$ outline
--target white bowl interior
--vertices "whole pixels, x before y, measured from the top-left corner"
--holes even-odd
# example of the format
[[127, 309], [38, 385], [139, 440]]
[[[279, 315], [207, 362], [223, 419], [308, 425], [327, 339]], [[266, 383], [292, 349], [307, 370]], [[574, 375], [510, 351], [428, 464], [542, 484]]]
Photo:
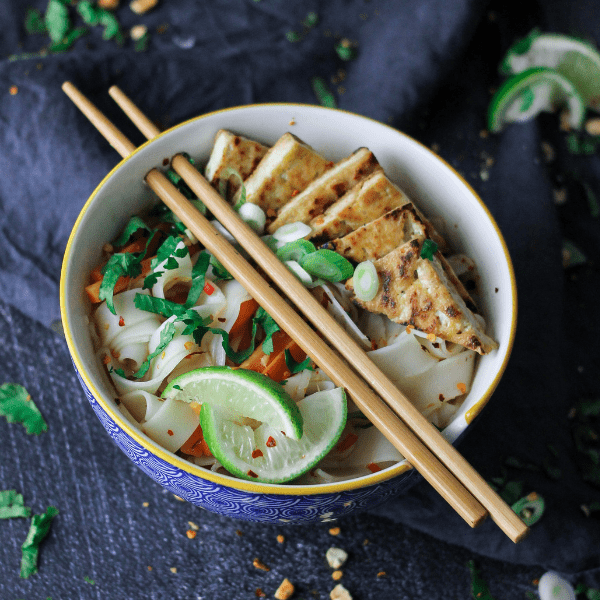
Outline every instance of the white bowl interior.
[[[371, 149], [392, 181], [398, 184], [429, 218], [444, 219], [444, 232], [453, 250], [467, 254], [476, 262], [480, 277], [479, 288], [481, 309], [489, 325], [489, 332], [499, 343], [499, 349], [479, 359], [470, 393], [444, 435], [451, 443], [464, 431], [470, 421], [469, 412], [478, 411], [490, 397], [504, 369], [512, 346], [516, 317], [516, 290], [509, 255], [501, 235], [490, 214], [470, 186], [443, 161], [424, 146], [396, 130], [369, 119], [345, 112], [305, 105], [256, 105], [217, 112], [187, 122], [170, 130], [139, 150], [110, 173], [95, 191], [79, 217], [67, 249], [61, 284], [64, 323], [72, 353], [85, 370], [85, 375], [96, 390], [100, 390], [109, 414], [127, 431], [131, 430], [112, 402], [114, 393], [102, 365], [95, 358], [87, 323], [90, 308], [84, 292], [90, 272], [99, 262], [103, 244], [115, 238], [131, 216], [146, 209], [154, 196], [142, 181], [148, 171], [179, 152], [186, 151], [200, 164], [205, 164], [210, 153], [215, 132], [224, 128], [268, 144], [274, 143], [283, 133], [290, 131], [327, 158], [339, 160], [363, 145]], [[363, 477], [365, 485], [380, 479], [380, 473], [377, 478]], [[147, 438], [148, 449], [158, 448]]]

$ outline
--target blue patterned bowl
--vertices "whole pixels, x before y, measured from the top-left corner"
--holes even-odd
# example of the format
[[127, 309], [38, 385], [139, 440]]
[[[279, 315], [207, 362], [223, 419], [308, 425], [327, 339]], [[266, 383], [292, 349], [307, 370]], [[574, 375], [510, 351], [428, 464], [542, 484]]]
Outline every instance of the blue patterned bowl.
[[337, 161], [363, 145], [372, 150], [388, 174], [429, 217], [443, 219], [447, 226], [447, 236], [453, 248], [474, 258], [480, 271], [481, 305], [500, 349], [478, 360], [471, 392], [443, 434], [452, 444], [457, 441], [490, 398], [504, 371], [513, 343], [516, 320], [516, 287], [511, 261], [502, 236], [488, 210], [472, 189], [451, 167], [421, 144], [396, 130], [366, 118], [341, 111], [313, 106], [279, 104], [241, 107], [212, 113], [186, 122], [165, 132], [119, 163], [98, 186], [81, 211], [67, 245], [61, 277], [60, 294], [62, 319], [74, 366], [89, 402], [108, 433], [125, 454], [150, 477], [170, 491], [191, 503], [217, 513], [241, 519], [272, 523], [301, 523], [332, 520], [368, 506], [372, 507], [408, 489], [421, 479], [406, 461], [371, 475], [347, 481], [316, 485], [278, 485], [249, 482], [213, 472], [194, 465], [165, 450], [131, 425], [116, 408], [113, 388], [102, 364], [96, 359], [88, 326], [90, 309], [84, 290], [90, 272], [100, 260], [102, 246], [118, 235], [131, 215], [144, 211], [155, 199], [142, 181], [147, 172], [178, 152], [186, 151], [200, 162], [207, 161], [215, 133], [222, 127], [270, 144], [287, 131], [291, 131], [325, 156]]

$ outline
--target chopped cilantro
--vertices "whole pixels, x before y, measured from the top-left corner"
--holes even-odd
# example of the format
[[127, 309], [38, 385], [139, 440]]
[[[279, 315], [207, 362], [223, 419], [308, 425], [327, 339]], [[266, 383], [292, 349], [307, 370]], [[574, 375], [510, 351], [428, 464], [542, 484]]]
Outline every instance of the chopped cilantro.
[[52, 43], [48, 49], [51, 53], [58, 53], [65, 52], [70, 49], [77, 39], [88, 33], [87, 27], [78, 27], [70, 30], [64, 37], [61, 41]]
[[[182, 239], [178, 236], [168, 236], [158, 249], [156, 257], [151, 261], [151, 268], [154, 269], [161, 263], [172, 257], [182, 258], [189, 254], [189, 251], [185, 245], [182, 245]], [[165, 266], [165, 268], [170, 269], [177, 268], [177, 265], [173, 266]]]
[[88, 576], [86, 576], [88, 575], [84, 576], [84, 581], [89, 584], [93, 586], [94, 584], [95, 586], [95, 581]]
[[192, 269], [191, 275], [192, 279], [190, 290], [189, 290], [187, 299], [184, 306], [187, 308], [194, 306], [204, 289], [206, 274], [210, 260], [210, 255], [206, 252], [201, 252], [198, 257], [197, 260]]
[[335, 45], [335, 50], [337, 54], [341, 59], [345, 61], [349, 61], [355, 59], [357, 55], [356, 49], [352, 45], [347, 39], [343, 39]]
[[[164, 326], [160, 334], [159, 343], [155, 350], [146, 357], [146, 359], [139, 368], [132, 376], [137, 379], [142, 378], [147, 372], [153, 359], [162, 353], [175, 336], [176, 332], [176, 328], [173, 322], [167, 322]], [[114, 369], [115, 372], [122, 377], [126, 376], [122, 369]]]
[[39, 410], [24, 387], [18, 384], [6, 383], [0, 386], [0, 415], [5, 416], [9, 423], [15, 422], [23, 424], [28, 434], [33, 434], [37, 435], [47, 430], [47, 424], [44, 419]]
[[24, 502], [22, 494], [17, 493], [16, 490], [6, 490], [4, 491], [0, 491], [0, 519], [18, 518], [22, 517], [27, 518], [31, 517], [31, 508], [24, 506]]
[[99, 16], [99, 24], [103, 26], [104, 28], [102, 35], [104, 40], [109, 40], [114, 39], [119, 44], [123, 44], [124, 38], [119, 23], [115, 15], [110, 12], [102, 9]]
[[232, 280], [233, 277], [214, 255], [210, 255], [210, 265], [212, 266], [213, 274], [216, 280]]
[[294, 43], [300, 41], [302, 38], [301, 34], [298, 33], [294, 31], [288, 31], [286, 34], [286, 38], [289, 42]]
[[289, 370], [292, 374], [298, 373], [306, 369], [313, 370], [311, 366], [312, 360], [311, 358], [307, 356], [306, 359], [300, 362], [296, 362], [292, 355], [290, 351], [286, 348], [284, 352], [285, 359], [286, 365]]
[[37, 573], [37, 563], [40, 544], [48, 534], [50, 529], [53, 518], [59, 513], [58, 509], [53, 506], [49, 506], [44, 514], [36, 515], [32, 516], [30, 528], [25, 541], [22, 546], [22, 556], [20, 578], [27, 578], [31, 575]]
[[44, 18], [39, 10], [34, 8], [29, 7], [27, 10], [25, 19], [24, 24], [25, 29], [28, 34], [46, 33], [47, 30]]
[[100, 21], [100, 13], [101, 9], [97, 8], [94, 3], [89, 0], [79, 0], [76, 6], [76, 10], [80, 15], [85, 23], [91, 26], [99, 25]]
[[56, 43], [61, 42], [71, 28], [71, 22], [67, 5], [69, 0], [49, 0], [44, 19], [45, 25], [52, 41]]
[[162, 316], [168, 318], [174, 315], [180, 316], [185, 312], [185, 308], [180, 304], [164, 299], [144, 294], [137, 293], [134, 298], [134, 305], [140, 310], [154, 313]]
[[420, 255], [422, 259], [423, 258], [428, 260], [433, 261], [433, 257], [435, 253], [438, 249], [438, 245], [433, 241], [427, 238], [423, 243]]
[[128, 222], [120, 236], [113, 242], [113, 246], [117, 248], [123, 247], [130, 239], [134, 233], [141, 229], [148, 232], [151, 237], [154, 232], [152, 229], [148, 227], [144, 221], [139, 216], [133, 216]]
[[481, 575], [480, 571], [473, 560], [469, 560], [467, 564], [471, 577], [471, 595], [474, 600], [494, 600], [489, 591], [487, 584]]
[[114, 253], [103, 268], [103, 277], [99, 292], [99, 296], [100, 300], [106, 300], [107, 306], [112, 313], [116, 314], [113, 299], [114, 288], [116, 283], [121, 276], [135, 277], [141, 273], [141, 261], [143, 257], [143, 253]]
[[568, 151], [572, 154], [579, 155], [591, 155], [595, 153], [600, 140], [582, 133], [571, 132], [567, 135], [566, 142]]
[[336, 103], [335, 98], [329, 89], [324, 79], [320, 77], [313, 77], [311, 81], [312, 87], [317, 99], [320, 104], [327, 107], [336, 108]]
[[265, 338], [262, 344], [262, 349], [265, 354], [271, 354], [274, 349], [272, 337], [280, 328], [273, 318], [261, 306], [257, 310], [252, 320], [262, 327], [265, 333]]
[[319, 20], [317, 12], [311, 11], [311, 13], [310, 11], [302, 22], [303, 27], [304, 27], [308, 29], [315, 27], [318, 23]]

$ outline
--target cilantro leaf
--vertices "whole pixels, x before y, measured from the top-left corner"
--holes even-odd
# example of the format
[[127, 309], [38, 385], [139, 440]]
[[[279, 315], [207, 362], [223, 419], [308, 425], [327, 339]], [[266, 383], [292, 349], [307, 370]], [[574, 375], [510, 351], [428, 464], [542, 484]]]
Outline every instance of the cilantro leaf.
[[313, 90], [316, 96], [319, 103], [320, 104], [327, 107], [336, 108], [336, 104], [335, 97], [329, 89], [324, 79], [320, 77], [313, 77], [311, 81]]
[[4, 415], [9, 423], [15, 422], [23, 424], [28, 434], [33, 434], [37, 435], [47, 430], [47, 424], [44, 419], [39, 410], [24, 387], [18, 384], [6, 383], [0, 386], [0, 415]]
[[[185, 245], [178, 248], [182, 241], [179, 236], [168, 236], [158, 249], [156, 257], [151, 260], [151, 267], [153, 270], [159, 265], [171, 257], [183, 257], [190, 252]], [[176, 268], [176, 266], [174, 267], [165, 266], [165, 268]]]
[[106, 300], [109, 310], [114, 314], [116, 314], [113, 301], [113, 296], [115, 284], [121, 276], [135, 277], [141, 273], [141, 261], [144, 253], [114, 253], [103, 268], [103, 277], [99, 292], [99, 297], [101, 301]]
[[50, 45], [48, 49], [51, 53], [57, 53], [66, 52], [73, 45], [75, 41], [84, 35], [88, 34], [88, 29], [85, 27], [77, 27], [68, 32], [64, 38], [60, 42], [56, 42]]
[[313, 370], [311, 366], [312, 360], [311, 358], [307, 356], [306, 359], [300, 362], [296, 362], [292, 355], [287, 347], [284, 351], [286, 365], [292, 374], [298, 373], [306, 369]]
[[210, 264], [213, 270], [213, 274], [216, 280], [232, 280], [233, 277], [214, 255], [210, 255]]
[[190, 290], [189, 290], [187, 299], [184, 306], [187, 308], [194, 306], [204, 289], [206, 274], [210, 260], [210, 255], [206, 252], [201, 252], [197, 259], [197, 260], [192, 269], [192, 274], [191, 272], [192, 280]]
[[151, 237], [154, 232], [154, 230], [147, 226], [145, 222], [138, 216], [133, 216], [128, 222], [120, 236], [113, 242], [113, 246], [119, 248], [125, 245], [130, 239], [132, 235], [136, 232], [141, 229], [148, 232]]
[[267, 312], [264, 308], [260, 307], [257, 310], [253, 320], [263, 328], [266, 336], [262, 344], [262, 349], [265, 354], [271, 354], [274, 349], [272, 337], [280, 328], [273, 318]]
[[494, 600], [489, 591], [488, 587], [479, 570], [472, 559], [466, 563], [471, 575], [471, 597], [477, 600]]
[[71, 23], [67, 6], [66, 4], [66, 0], [49, 0], [46, 12], [44, 19], [45, 25], [52, 41], [56, 43], [61, 42], [71, 28]]
[[39, 550], [39, 546], [48, 534], [50, 529], [53, 518], [59, 513], [58, 509], [53, 506], [49, 506], [44, 514], [37, 514], [32, 517], [30, 528], [25, 541], [22, 545], [22, 556], [20, 578], [27, 578], [31, 575], [37, 573], [37, 563]]
[[114, 38], [119, 44], [123, 42], [123, 35], [121, 32], [120, 24], [115, 15], [105, 10], [101, 10], [99, 17], [99, 24], [103, 26], [104, 30], [102, 36], [104, 40], [110, 40]]
[[174, 315], [180, 316], [185, 312], [185, 308], [181, 305], [168, 300], [144, 294], [137, 293], [134, 298], [134, 305], [140, 310], [150, 312], [161, 315], [168, 318]]
[[433, 256], [438, 249], [438, 245], [433, 241], [427, 238], [423, 243], [420, 255], [421, 257], [428, 260], [433, 261]]
[[22, 494], [17, 493], [16, 490], [6, 490], [4, 491], [0, 491], [0, 519], [17, 518], [22, 517], [29, 518], [31, 514], [31, 508], [24, 506], [24, 502]]
[[27, 10], [25, 19], [24, 24], [25, 29], [28, 34], [45, 33], [47, 30], [44, 20], [44, 18], [39, 10], [34, 8], [29, 7]]
[[89, 0], [79, 0], [76, 7], [77, 12], [79, 13], [85, 23], [91, 26], [94, 26], [100, 24], [100, 10]]
[[153, 271], [147, 275], [144, 279], [142, 289], [150, 289], [157, 283], [159, 278], [164, 274], [164, 271]]

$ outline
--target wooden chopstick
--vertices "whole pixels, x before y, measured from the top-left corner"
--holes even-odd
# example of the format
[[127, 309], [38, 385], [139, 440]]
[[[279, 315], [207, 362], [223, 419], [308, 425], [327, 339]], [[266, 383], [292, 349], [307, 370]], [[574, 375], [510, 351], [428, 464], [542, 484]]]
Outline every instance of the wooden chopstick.
[[[324, 370], [337, 385], [342, 385], [348, 389], [363, 412], [461, 515], [472, 525], [479, 523], [485, 514], [480, 505], [437, 460], [421, 442], [366, 385], [296, 314], [254, 271], [249, 265], [176, 190], [159, 171], [153, 170], [145, 177], [149, 184], [206, 246], [272, 315], [275, 319]], [[494, 519], [513, 541], [518, 541], [524, 537], [528, 530], [518, 517], [487, 485], [483, 479], [458, 455], [477, 477], [467, 480], [474, 495], [483, 497], [491, 507], [490, 513]], [[104, 122], [95, 115], [94, 122], [115, 148], [127, 148], [130, 143], [124, 136], [116, 134], [114, 127], [103, 127]], [[206, 193], [213, 192], [222, 204], [229, 208], [203, 178], [192, 168], [196, 175], [187, 172], [188, 161], [181, 157], [175, 157], [181, 175], [189, 178], [188, 184], [194, 184], [199, 187], [196, 176], [207, 186]], [[97, 110], [68, 81], [62, 87], [87, 116]], [[255, 235], [233, 212], [233, 217], [238, 219], [240, 223], [231, 225], [228, 217], [223, 224], [228, 228], [236, 230], [236, 236], [241, 243], [237, 228], [242, 228], [241, 236]], [[268, 266], [270, 273], [279, 261], [270, 253]], [[427, 421], [423, 419], [442, 441], [453, 449]], [[202, 198], [206, 190], [195, 190]], [[395, 394], [400, 392], [389, 382]], [[495, 495], [490, 496], [483, 486]], [[435, 440], [435, 447], [440, 441]], [[115, 134], [120, 141], [115, 140]]]

